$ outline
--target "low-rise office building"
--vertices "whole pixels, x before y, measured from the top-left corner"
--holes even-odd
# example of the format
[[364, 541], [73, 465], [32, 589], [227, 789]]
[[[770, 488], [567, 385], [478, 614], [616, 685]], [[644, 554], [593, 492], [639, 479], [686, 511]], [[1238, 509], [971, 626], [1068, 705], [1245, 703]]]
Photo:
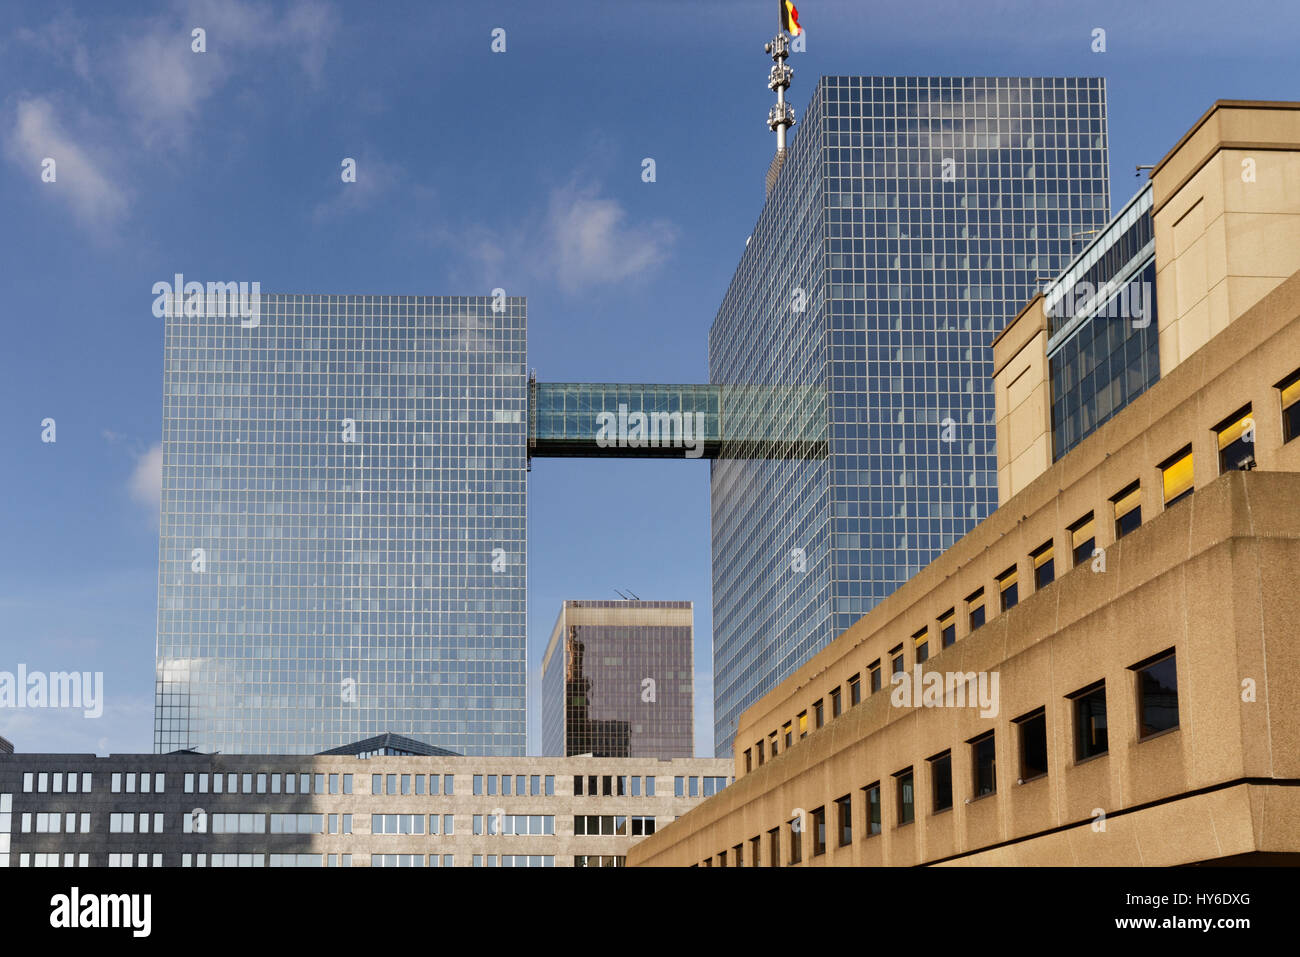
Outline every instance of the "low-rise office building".
[[[1300, 575], [1300, 158], [1300, 104], [1218, 103], [1154, 170], [1149, 198], [1127, 206], [1124, 215], [1151, 215], [1151, 238], [1128, 249], [1103, 230], [1106, 295], [1154, 275], [1154, 309], [1142, 316], [1095, 316], [1105, 297], [1095, 286], [1059, 325], [1041, 295], [1028, 304], [993, 342], [1001, 507], [744, 714], [735, 740], [736, 784], [630, 850], [630, 865], [687, 866], [1297, 863], [1300, 859]], [[1053, 379], [1069, 371], [1049, 354], [1059, 338], [1094, 324], [1075, 362], [1108, 361], [1103, 378], [1116, 406], [1076, 403], [1054, 418]], [[1102, 327], [1150, 317], [1156, 337]], [[1065, 274], [1088, 275], [1087, 249]], [[1146, 361], [1155, 354], [1161, 375], [1151, 381]]]
[[372, 755], [203, 755], [191, 753], [122, 755], [26, 754], [0, 756], [0, 866], [328, 866], [623, 866], [629, 847], [731, 783], [729, 759], [631, 759], [471, 757], [380, 753], [402, 742], [371, 742], [365, 750]]

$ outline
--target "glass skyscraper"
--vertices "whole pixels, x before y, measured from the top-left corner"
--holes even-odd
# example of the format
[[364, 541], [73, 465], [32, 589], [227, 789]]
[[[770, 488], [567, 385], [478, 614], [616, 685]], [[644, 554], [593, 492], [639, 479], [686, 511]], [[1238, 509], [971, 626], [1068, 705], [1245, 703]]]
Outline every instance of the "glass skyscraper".
[[739, 714], [987, 515], [997, 503], [990, 341], [1034, 293], [1038, 277], [1055, 277], [1109, 217], [1105, 86], [1100, 78], [994, 78], [833, 76], [820, 79], [710, 332], [710, 382], [725, 385], [799, 386], [824, 392], [828, 441], [826, 455], [809, 457], [792, 447], [765, 458], [727, 457], [726, 443], [712, 467], [715, 720], [715, 753], [729, 755]]
[[686, 758], [694, 756], [693, 693], [693, 604], [688, 601], [564, 601], [542, 663], [543, 755], [564, 756]]
[[166, 317], [155, 748], [246, 753], [315, 753], [392, 731], [458, 753], [510, 756], [525, 754], [527, 377], [525, 301], [521, 298], [262, 294], [256, 320], [205, 313]]

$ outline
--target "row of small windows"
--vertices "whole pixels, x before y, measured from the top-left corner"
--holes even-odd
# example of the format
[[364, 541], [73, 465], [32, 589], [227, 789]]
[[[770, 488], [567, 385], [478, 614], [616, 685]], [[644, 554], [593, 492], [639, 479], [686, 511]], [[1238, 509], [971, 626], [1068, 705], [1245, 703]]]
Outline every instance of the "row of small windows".
[[724, 776], [677, 776], [674, 780], [674, 797], [681, 797], [709, 797], [721, 792], [728, 784], [728, 778]]
[[476, 835], [486, 834], [491, 835], [551, 835], [555, 834], [554, 815], [474, 814], [472, 818], [472, 833]]
[[513, 791], [514, 796], [536, 796], [544, 793], [549, 796], [554, 795], [554, 775], [490, 775], [474, 774], [473, 779], [473, 795], [510, 795]]
[[[500, 855], [500, 867], [554, 867], [554, 855]], [[473, 854], [472, 859], [472, 867], [497, 867], [497, 855], [487, 855]]]
[[[1248, 403], [1214, 427], [1221, 472], [1254, 469], [1255, 426]], [[1193, 453], [1190, 444], [1160, 463], [1163, 502], [1166, 509], [1193, 493]], [[764, 764], [767, 756], [774, 756], [809, 733], [810, 711], [805, 711], [744, 752], [746, 773]], [[1110, 498], [1116, 541], [1142, 525], [1141, 482], [1135, 481]], [[1097, 556], [1095, 512], [1090, 512], [1067, 526], [1072, 567], [1087, 564]], [[1280, 395], [1284, 444], [1300, 436], [1300, 370], [1276, 385]], [[1054, 540], [1049, 540], [1030, 553], [1034, 591], [1040, 590], [1055, 581]], [[998, 610], [1004, 613], [1017, 605], [1019, 598], [1019, 569], [1015, 564], [996, 576]], [[967, 596], [964, 603], [969, 632], [987, 623], [985, 589], [981, 588]], [[956, 642], [956, 608], [949, 608], [937, 618], [937, 638], [940, 650]], [[914, 633], [911, 638], [917, 665], [929, 659], [932, 637], [928, 626]], [[879, 658], [868, 666], [869, 695], [882, 689], [881, 662]], [[849, 707], [862, 701], [862, 675], [854, 674], [848, 681]], [[821, 728], [826, 720], [826, 699], [817, 699], [810, 710], [813, 729]], [[889, 650], [890, 675], [904, 671], [903, 644]], [[840, 686], [829, 692], [830, 718], [840, 716], [843, 706]]]
[[[371, 774], [371, 794], [406, 795], [426, 795], [426, 786], [425, 775], [397, 774]], [[437, 796], [440, 792], [446, 795], [454, 795], [454, 775], [450, 774], [443, 775], [431, 774], [427, 776], [427, 795]]]
[[[288, 854], [182, 854], [181, 867], [262, 867], [309, 866], [350, 867], [352, 855]], [[19, 854], [19, 867], [89, 867], [89, 854], [56, 853]], [[106, 866], [113, 868], [134, 867], [163, 867], [163, 855], [158, 853], [109, 853]]]
[[[268, 793], [277, 794], [339, 794], [341, 785], [343, 794], [353, 794], [353, 774], [290, 774], [256, 772], [237, 774], [186, 773], [184, 777], [184, 793], [197, 793], [208, 793], [211, 783], [211, 793], [225, 793], [264, 794]], [[128, 775], [128, 782], [133, 775]]]
[[[638, 776], [614, 775], [575, 775], [573, 779], [573, 792], [575, 796], [632, 796], [637, 797], [642, 795], [642, 778]], [[644, 778], [644, 786], [645, 796], [656, 796], [656, 777], [651, 775]]]
[[[23, 777], [23, 793], [66, 793], [92, 793], [92, 775], [88, 772], [36, 772], [24, 772]], [[161, 783], [157, 790], [162, 792]], [[134, 790], [134, 780], [132, 786]]]
[[574, 817], [574, 836], [619, 835], [647, 836], [656, 832], [656, 817], [641, 815], [626, 816], [606, 815], [579, 815]]
[[[1137, 740], [1141, 742], [1179, 728], [1176, 651], [1168, 649], [1128, 667], [1135, 677]], [[1076, 765], [1108, 753], [1106, 684], [1104, 678], [1067, 695], [1073, 724], [1074, 761]], [[1012, 720], [1018, 735], [1018, 785], [1048, 775], [1048, 741], [1045, 707], [1040, 707]], [[998, 793], [996, 731], [989, 730], [964, 742], [970, 751], [970, 801]], [[807, 822], [799, 815], [786, 822], [788, 852], [786, 863], [793, 866], [803, 861], [805, 825], [812, 834], [811, 856], [825, 855], [828, 840], [827, 808], [823, 806], [810, 811]], [[954, 802], [952, 751], [948, 749], [928, 758], [931, 815], [950, 810]], [[910, 766], [893, 774], [895, 826], [902, 827], [915, 821], [917, 800], [914, 768]], [[877, 781], [861, 789], [867, 838], [882, 832], [882, 783]], [[843, 795], [834, 802], [835, 839], [841, 848], [853, 842], [852, 795]], [[718, 866], [743, 866], [745, 849], [743, 843], [717, 855]], [[780, 866], [780, 827], [768, 830], [768, 866]], [[750, 865], [759, 866], [762, 841], [759, 835], [750, 839]], [[711, 859], [702, 866], [713, 866]]]

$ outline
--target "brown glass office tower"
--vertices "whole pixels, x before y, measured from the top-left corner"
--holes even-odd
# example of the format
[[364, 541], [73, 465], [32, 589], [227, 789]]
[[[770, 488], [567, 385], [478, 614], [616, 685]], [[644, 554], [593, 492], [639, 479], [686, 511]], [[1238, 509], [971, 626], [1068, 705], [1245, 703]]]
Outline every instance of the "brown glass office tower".
[[689, 601], [567, 601], [563, 604], [542, 663], [543, 723], [543, 754], [553, 756], [591, 755], [598, 757], [680, 758], [693, 756], [693, 605]]

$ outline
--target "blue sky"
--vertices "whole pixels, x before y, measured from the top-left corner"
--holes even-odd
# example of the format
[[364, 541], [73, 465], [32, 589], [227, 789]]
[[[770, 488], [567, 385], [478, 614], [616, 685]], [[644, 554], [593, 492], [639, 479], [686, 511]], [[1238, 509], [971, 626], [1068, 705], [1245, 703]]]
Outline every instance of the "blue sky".
[[[65, 710], [0, 710], [0, 732], [24, 751], [132, 752], [152, 749], [162, 328], [151, 312], [151, 285], [179, 271], [195, 278], [251, 278], [271, 292], [484, 295], [497, 286], [528, 298], [530, 362], [543, 380], [706, 382], [708, 328], [763, 201], [763, 179], [773, 148], [763, 43], [776, 29], [773, 0], [526, 3], [233, 3], [6, 3], [0, 23], [0, 596], [0, 669], [104, 671], [106, 704], [100, 719]], [[799, 112], [819, 74], [1103, 75], [1108, 81], [1113, 207], [1135, 192], [1134, 164], [1156, 162], [1215, 99], [1295, 99], [1300, 87], [1294, 47], [1300, 24], [1295, 2], [919, 2], [896, 4], [810, 0], [799, 5], [808, 51], [794, 55], [791, 99]], [[540, 742], [536, 673], [561, 599], [614, 597], [616, 587], [650, 598], [694, 600], [696, 609], [697, 754], [712, 753], [708, 465], [701, 461], [537, 460], [530, 477], [530, 751]], [[357, 183], [340, 182], [342, 158], [357, 159]], [[191, 29], [206, 29], [207, 53], [191, 53]], [[41, 182], [41, 159], [56, 158], [57, 182]], [[56, 419], [57, 442], [41, 442], [41, 420]], [[492, 29], [505, 29], [505, 53], [491, 52]], [[1106, 52], [1091, 52], [1095, 27], [1106, 29]], [[642, 182], [643, 158], [655, 159], [656, 182]]]

